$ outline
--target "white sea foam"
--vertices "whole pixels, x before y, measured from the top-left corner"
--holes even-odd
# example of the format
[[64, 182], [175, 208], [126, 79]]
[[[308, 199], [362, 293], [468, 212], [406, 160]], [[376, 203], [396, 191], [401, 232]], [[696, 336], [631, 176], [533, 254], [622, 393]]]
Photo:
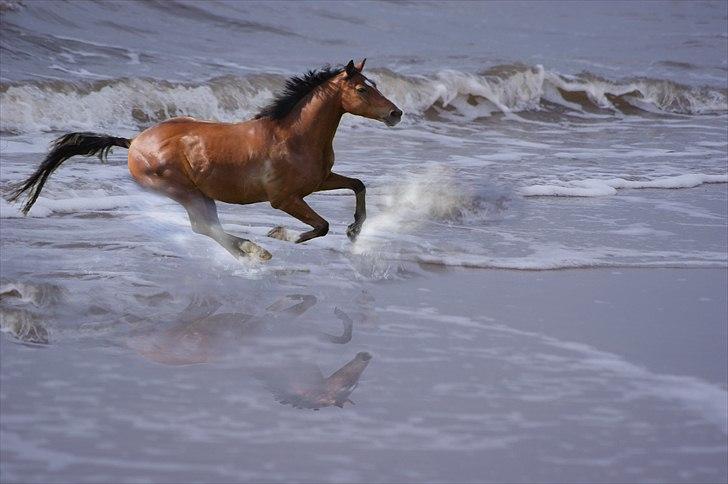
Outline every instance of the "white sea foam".
[[[16, 205], [11, 204], [4, 199], [5, 198], [0, 197], [0, 218], [6, 219], [13, 218], [22, 218], [23, 214]], [[45, 216], [49, 213], [44, 213], [43, 216]], [[39, 211], [42, 213], [43, 211]]]
[[[722, 254], [702, 254], [711, 259], [689, 258], [681, 254], [675, 254], [670, 258], [663, 258], [654, 261], [650, 260], [625, 261], [611, 260], [599, 251], [581, 251], [564, 248], [559, 251], [537, 251], [536, 254], [524, 257], [499, 257], [484, 255], [461, 253], [454, 253], [442, 255], [422, 254], [412, 258], [419, 262], [448, 267], [460, 267], [486, 269], [499, 269], [533, 271], [542, 271], [568, 269], [601, 268], [648, 268], [652, 267], [659, 268], [671, 267], [676, 268], [725, 268], [728, 261]], [[640, 254], [644, 260], [652, 254]]]
[[554, 184], [539, 184], [522, 187], [519, 191], [522, 195], [530, 197], [539, 196], [586, 197], [595, 197], [612, 195], [616, 194], [618, 189], [643, 189], [647, 188], [664, 189], [690, 188], [709, 183], [728, 183], [728, 175], [716, 174], [685, 174], [680, 175], [641, 180], [629, 180], [621, 178], [603, 179], [589, 179], [569, 181], [560, 181]]

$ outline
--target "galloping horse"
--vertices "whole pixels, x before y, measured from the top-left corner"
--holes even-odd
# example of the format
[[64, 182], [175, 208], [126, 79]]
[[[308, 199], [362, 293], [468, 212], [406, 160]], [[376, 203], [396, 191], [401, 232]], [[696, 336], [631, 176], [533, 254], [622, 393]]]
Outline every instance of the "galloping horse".
[[[332, 143], [342, 115], [349, 113], [381, 121], [392, 127], [401, 120], [402, 111], [380, 93], [375, 84], [362, 75], [365, 59], [356, 66], [352, 60], [343, 68], [322, 68], [288, 80], [283, 91], [253, 119], [238, 123], [223, 123], [197, 120], [190, 117], [178, 117], [160, 123], [129, 139], [85, 132], [68, 134], [57, 139], [48, 155], [33, 175], [12, 190], [10, 200], [14, 201], [28, 191], [28, 199], [22, 209], [26, 215], [36, 200], [49, 175], [66, 160], [75, 155], [98, 155], [102, 161], [113, 146], [128, 148], [128, 165], [131, 175], [142, 187], [167, 196], [181, 204], [187, 211], [193, 231], [211, 237], [235, 257], [256, 256], [265, 260], [272, 258], [270, 253], [252, 242], [226, 233], [219, 222], [215, 200], [241, 205], [267, 201], [313, 228], [297, 236], [297, 244], [327, 234], [330, 225], [303, 200], [312, 192], [350, 188], [356, 195], [355, 222], [348, 226], [347, 235], [354, 242], [366, 217], [364, 184], [359, 180], [332, 172], [334, 153]], [[275, 228], [268, 235], [281, 237], [281, 228]]]

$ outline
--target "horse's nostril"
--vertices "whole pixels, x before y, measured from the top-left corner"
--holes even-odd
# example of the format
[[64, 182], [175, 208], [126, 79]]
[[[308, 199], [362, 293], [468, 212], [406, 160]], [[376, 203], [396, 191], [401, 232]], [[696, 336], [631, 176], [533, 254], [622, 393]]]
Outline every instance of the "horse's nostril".
[[390, 117], [401, 117], [403, 113], [402, 112], [401, 110], [397, 109], [396, 110], [392, 110], [390, 113]]

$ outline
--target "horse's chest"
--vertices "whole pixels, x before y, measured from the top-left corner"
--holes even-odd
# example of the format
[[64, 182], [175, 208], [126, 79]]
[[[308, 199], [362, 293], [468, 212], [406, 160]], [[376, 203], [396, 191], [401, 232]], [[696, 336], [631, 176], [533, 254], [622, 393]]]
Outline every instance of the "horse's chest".
[[334, 159], [335, 159], [333, 151], [332, 151], [324, 156], [322, 162], [319, 163], [319, 169], [318, 174], [319, 174], [316, 186], [312, 188], [312, 192], [318, 190], [323, 181], [327, 179], [331, 173], [334, 163]]
[[294, 158], [288, 166], [289, 170], [286, 177], [291, 184], [298, 185], [299, 192], [303, 194], [309, 194], [318, 190], [325, 179], [330, 175], [334, 162], [334, 157], [333, 152], [327, 153], [323, 156], [309, 156]]
[[330, 174], [334, 164], [335, 158], [334, 152], [332, 151], [331, 151], [325, 155], [324, 158], [324, 168], [326, 178], [329, 174]]

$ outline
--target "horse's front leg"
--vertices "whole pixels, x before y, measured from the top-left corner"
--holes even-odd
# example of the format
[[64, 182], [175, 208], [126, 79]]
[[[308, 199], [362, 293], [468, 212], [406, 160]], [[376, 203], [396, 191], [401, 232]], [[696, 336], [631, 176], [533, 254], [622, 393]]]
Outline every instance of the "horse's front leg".
[[366, 208], [365, 197], [366, 189], [363, 183], [358, 179], [346, 177], [332, 172], [323, 182], [317, 191], [323, 191], [339, 189], [351, 189], [354, 193], [356, 197], [356, 207], [354, 217], [354, 223], [348, 226], [347, 231], [347, 235], [353, 243], [359, 234], [363, 223], [366, 218]]
[[[298, 243], [304, 242], [313, 238], [323, 236], [327, 234], [329, 229], [329, 223], [319, 215], [300, 197], [295, 196], [281, 201], [271, 202], [271, 207], [282, 210], [308, 225], [314, 227], [310, 231], [302, 233], [294, 242]], [[279, 229], [277, 228], [268, 233], [269, 236], [274, 236], [274, 232]]]

